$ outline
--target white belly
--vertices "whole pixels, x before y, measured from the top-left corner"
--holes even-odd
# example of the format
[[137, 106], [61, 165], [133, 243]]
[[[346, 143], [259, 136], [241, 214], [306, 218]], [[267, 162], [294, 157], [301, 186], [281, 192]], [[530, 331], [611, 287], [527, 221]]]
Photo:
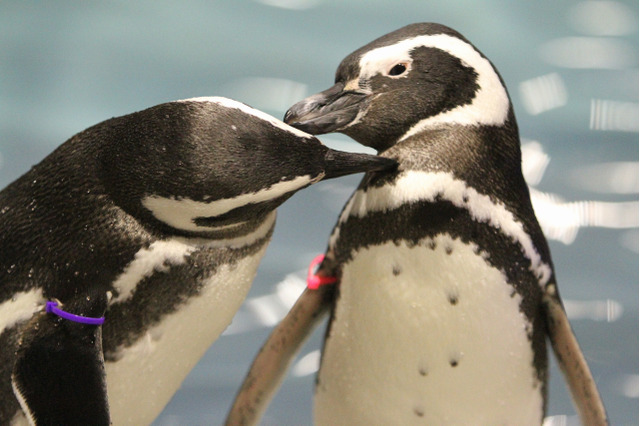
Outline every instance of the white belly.
[[209, 347], [230, 323], [247, 294], [267, 245], [252, 256], [245, 258], [232, 267], [225, 265], [219, 267], [215, 275], [209, 279], [198, 296], [191, 299], [177, 311], [165, 317], [160, 324], [152, 328], [139, 341], [118, 353], [123, 356], [116, 362], [105, 363], [111, 418], [113, 425], [141, 425], [151, 423], [162, 410], [179, 387], [184, 379]]
[[487, 263], [474, 247], [442, 235], [432, 240], [425, 240], [410, 249], [404, 242], [398, 246], [391, 243], [359, 250], [350, 262], [344, 265], [338, 305], [324, 352], [315, 399], [315, 420], [320, 425], [350, 425], [467, 424], [515, 425], [542, 424], [543, 400], [533, 364], [533, 353], [526, 333], [532, 325], [518, 309], [521, 299], [505, 281], [504, 275]]

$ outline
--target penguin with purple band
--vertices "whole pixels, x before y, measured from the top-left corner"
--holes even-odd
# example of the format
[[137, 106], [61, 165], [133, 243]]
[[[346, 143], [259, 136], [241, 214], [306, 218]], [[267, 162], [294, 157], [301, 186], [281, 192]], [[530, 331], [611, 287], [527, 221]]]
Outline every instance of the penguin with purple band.
[[591, 374], [572, 331], [558, 291], [549, 249], [535, 216], [521, 168], [520, 140], [513, 108], [501, 77], [489, 60], [458, 32], [439, 24], [413, 24], [388, 34], [349, 54], [338, 67], [334, 86], [294, 105], [285, 115], [285, 123], [314, 134], [339, 131], [399, 162], [397, 170], [368, 172], [343, 210], [329, 240], [328, 248], [316, 276], [337, 278], [337, 282], [306, 290], [257, 355], [228, 417], [228, 424], [253, 424], [259, 418], [298, 347], [323, 315], [330, 314], [314, 396], [314, 420], [318, 425], [391, 424], [486, 424], [541, 425], [546, 414], [548, 378], [547, 339], [551, 344], [584, 425], [606, 425], [607, 415]]
[[211, 97], [165, 103], [131, 114], [106, 120], [75, 135], [20, 178], [0, 192], [0, 424], [149, 424], [161, 411], [192, 368], [230, 322], [247, 293], [274, 229], [276, 208], [297, 191], [323, 179], [395, 166], [395, 160], [332, 150], [321, 144], [316, 138], [241, 103], [224, 98]]

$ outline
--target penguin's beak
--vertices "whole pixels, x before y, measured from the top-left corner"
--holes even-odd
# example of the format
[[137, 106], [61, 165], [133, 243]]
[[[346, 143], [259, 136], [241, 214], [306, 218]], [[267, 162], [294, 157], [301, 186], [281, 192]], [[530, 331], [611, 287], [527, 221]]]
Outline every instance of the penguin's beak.
[[328, 149], [325, 155], [325, 160], [324, 169], [325, 175], [322, 180], [334, 178], [355, 173], [387, 170], [397, 167], [397, 163], [394, 159], [359, 153], [354, 153], [338, 151], [332, 149]]
[[344, 89], [344, 83], [337, 83], [329, 89], [309, 97], [293, 105], [285, 114], [284, 121], [290, 125], [311, 134], [323, 134], [341, 130], [353, 122], [361, 110], [365, 109], [369, 99], [368, 94], [362, 92]]

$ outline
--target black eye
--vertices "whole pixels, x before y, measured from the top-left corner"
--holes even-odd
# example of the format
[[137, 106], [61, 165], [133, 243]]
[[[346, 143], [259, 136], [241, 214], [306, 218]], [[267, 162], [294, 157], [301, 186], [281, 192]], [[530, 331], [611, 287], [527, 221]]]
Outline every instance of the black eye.
[[407, 67], [405, 63], [399, 63], [394, 66], [388, 73], [389, 76], [398, 76], [402, 74], [406, 71]]

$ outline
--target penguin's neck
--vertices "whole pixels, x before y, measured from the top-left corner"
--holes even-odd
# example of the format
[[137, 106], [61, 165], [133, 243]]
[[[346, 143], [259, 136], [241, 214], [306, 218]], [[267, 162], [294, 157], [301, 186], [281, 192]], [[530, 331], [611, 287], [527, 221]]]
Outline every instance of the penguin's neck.
[[408, 170], [439, 173], [440, 172], [451, 173], [456, 179], [466, 182], [472, 182], [477, 191], [509, 206], [510, 210], [515, 211], [529, 204], [529, 192], [521, 171], [521, 160], [520, 143], [516, 124], [509, 121], [502, 126], [477, 126], [443, 125], [426, 129], [395, 144], [390, 148], [378, 154], [382, 156], [394, 158], [399, 162], [398, 173]]
[[487, 198], [493, 203], [502, 205], [523, 226], [526, 233], [531, 236], [545, 263], [552, 265], [549, 249], [541, 229], [536, 219], [530, 197], [529, 189], [522, 174], [520, 142], [515, 119], [509, 119], [503, 126], [472, 126], [444, 125], [424, 130], [395, 144], [390, 148], [378, 154], [382, 156], [396, 159], [399, 164], [397, 170], [391, 173], [367, 173], [358, 189], [366, 192], [386, 186], [394, 188], [392, 192], [398, 194], [409, 194], [417, 188], [407, 185], [406, 173], [418, 172], [423, 175], [443, 176], [460, 183]]

